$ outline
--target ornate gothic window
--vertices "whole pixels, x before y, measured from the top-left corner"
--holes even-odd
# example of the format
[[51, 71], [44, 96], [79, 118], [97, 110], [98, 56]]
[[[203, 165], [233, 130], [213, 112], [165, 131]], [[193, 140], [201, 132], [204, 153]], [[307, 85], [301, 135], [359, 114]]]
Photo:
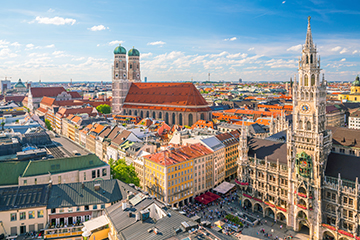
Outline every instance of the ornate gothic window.
[[304, 86], [309, 86], [308, 76], [309, 75], [305, 74], [304, 79]]
[[299, 129], [302, 129], [303, 127], [303, 123], [300, 119], [299, 124]]
[[312, 131], [311, 130], [311, 124], [309, 120], [306, 124], [306, 130]]
[[310, 63], [309, 62], [308, 56], [306, 56], [306, 64]]
[[188, 117], [188, 125], [191, 126], [193, 125], [193, 115], [190, 113]]
[[296, 165], [298, 170], [298, 174], [303, 177], [310, 178], [312, 174], [312, 163], [311, 156], [310, 156], [304, 152], [300, 153], [302, 154], [297, 154], [296, 159]]
[[316, 75], [312, 74], [311, 79], [311, 86], [314, 86], [315, 84], [315, 76]]
[[310, 62], [312, 65], [313, 61], [313, 55], [310, 55]]

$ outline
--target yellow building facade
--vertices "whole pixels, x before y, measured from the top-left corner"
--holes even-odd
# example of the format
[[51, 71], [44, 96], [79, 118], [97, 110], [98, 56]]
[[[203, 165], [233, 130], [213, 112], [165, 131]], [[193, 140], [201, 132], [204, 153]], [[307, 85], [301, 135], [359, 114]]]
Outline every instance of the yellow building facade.
[[356, 102], [360, 102], [360, 79], [358, 75], [355, 80], [352, 84], [350, 94], [340, 94], [338, 95], [338, 99], [342, 101]]

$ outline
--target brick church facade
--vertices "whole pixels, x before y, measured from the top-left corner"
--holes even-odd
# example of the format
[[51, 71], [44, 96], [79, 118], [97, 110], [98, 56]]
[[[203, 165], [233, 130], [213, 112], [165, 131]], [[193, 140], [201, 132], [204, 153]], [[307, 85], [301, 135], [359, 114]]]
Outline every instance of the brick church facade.
[[207, 103], [200, 93], [192, 83], [172, 83], [168, 82], [142, 83], [140, 79], [140, 63], [139, 61], [140, 55], [139, 51], [133, 48], [128, 53], [128, 65], [127, 62], [125, 47], [119, 46], [114, 49], [114, 60], [112, 90], [113, 94], [112, 109], [113, 114], [119, 114], [133, 116], [139, 116], [142, 118], [152, 118], [165, 121], [168, 125], [186, 125], [190, 126], [199, 120], [212, 120], [211, 110]]

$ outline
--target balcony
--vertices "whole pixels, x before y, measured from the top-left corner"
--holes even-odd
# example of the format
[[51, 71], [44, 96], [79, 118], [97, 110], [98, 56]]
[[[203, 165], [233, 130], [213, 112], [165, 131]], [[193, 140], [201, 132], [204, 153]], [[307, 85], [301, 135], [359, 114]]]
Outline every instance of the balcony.
[[77, 226], [73, 226], [58, 228], [50, 228], [45, 230], [44, 233], [44, 238], [49, 239], [54, 239], [70, 237], [81, 236], [82, 234], [82, 230], [83, 226], [82, 224]]

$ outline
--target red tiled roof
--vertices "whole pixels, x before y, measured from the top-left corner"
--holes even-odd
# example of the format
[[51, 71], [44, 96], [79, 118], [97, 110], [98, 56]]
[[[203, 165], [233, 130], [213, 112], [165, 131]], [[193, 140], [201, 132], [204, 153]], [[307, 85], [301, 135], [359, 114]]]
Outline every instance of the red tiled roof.
[[54, 104], [55, 100], [55, 98], [51, 98], [51, 97], [44, 96], [41, 101], [40, 104], [40, 105], [43, 104], [48, 106], [52, 106]]
[[66, 90], [62, 87], [34, 87], [30, 88], [31, 93], [34, 99], [35, 98], [47, 96], [50, 97], [55, 97], [59, 94], [65, 91], [66, 93]]
[[24, 100], [25, 96], [5, 96], [5, 101], [7, 102], [11, 101], [18, 102], [22, 102]]
[[74, 91], [70, 92], [68, 92], [71, 96], [73, 98], [82, 98], [80, 94], [78, 92]]
[[182, 112], [197, 112], [210, 111], [212, 110], [208, 107], [200, 108], [184, 108], [168, 107], [164, 107], [160, 105], [161, 106], [141, 106], [128, 104], [124, 104], [123, 107], [124, 108], [129, 108], [134, 109], [132, 108], [141, 109], [159, 110], [175, 111]]
[[57, 116], [62, 117], [65, 115], [74, 114], [86, 113], [90, 115], [92, 114], [93, 108], [92, 107], [80, 108], [69, 108], [71, 109], [63, 108], [63, 107], [59, 109], [59, 110], [56, 114]]
[[185, 161], [206, 155], [210, 154], [213, 152], [212, 151], [200, 143], [196, 143], [198, 144], [194, 144], [180, 147], [175, 149], [162, 151], [163, 152], [155, 153], [150, 155], [144, 156], [147, 159], [161, 165], [166, 166], [177, 164], [181, 162]]
[[201, 106], [208, 107], [207, 103], [200, 93], [192, 83], [132, 83], [126, 98], [125, 100], [125, 104], [133, 104], [142, 103], [158, 105], [164, 105], [187, 106]]

